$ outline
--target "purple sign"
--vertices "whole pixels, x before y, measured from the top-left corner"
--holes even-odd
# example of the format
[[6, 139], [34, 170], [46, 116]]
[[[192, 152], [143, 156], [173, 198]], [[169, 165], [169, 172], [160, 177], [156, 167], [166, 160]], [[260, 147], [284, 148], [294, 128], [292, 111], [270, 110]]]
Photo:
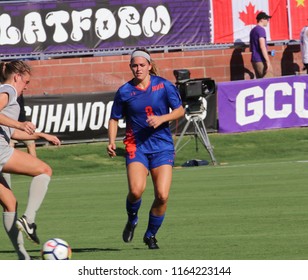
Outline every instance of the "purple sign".
[[308, 126], [308, 91], [307, 87], [308, 79], [308, 75], [301, 75], [299, 76], [287, 76], [276, 78], [272, 78], [218, 83], [218, 108], [219, 132], [224, 133], [240, 132], [278, 128], [296, 127], [303, 126]]
[[8, 2], [1, 4], [0, 9], [0, 55], [11, 54], [50, 53], [81, 51], [111, 50], [131, 47], [180, 46], [210, 43], [210, 0], [195, 0], [191, 1], [183, 0], [151, 0], [147, 1], [111, 0], [95, 0], [91, 1], [73, 0], [72, 1]]

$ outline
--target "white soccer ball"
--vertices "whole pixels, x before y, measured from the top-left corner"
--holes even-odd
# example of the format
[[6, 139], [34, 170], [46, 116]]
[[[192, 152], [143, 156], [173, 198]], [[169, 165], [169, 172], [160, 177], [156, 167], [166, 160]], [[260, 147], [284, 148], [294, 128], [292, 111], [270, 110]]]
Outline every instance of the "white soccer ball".
[[72, 251], [70, 246], [67, 242], [62, 239], [58, 238], [52, 238], [45, 242], [42, 248], [41, 254], [43, 260], [67, 260], [71, 259]]

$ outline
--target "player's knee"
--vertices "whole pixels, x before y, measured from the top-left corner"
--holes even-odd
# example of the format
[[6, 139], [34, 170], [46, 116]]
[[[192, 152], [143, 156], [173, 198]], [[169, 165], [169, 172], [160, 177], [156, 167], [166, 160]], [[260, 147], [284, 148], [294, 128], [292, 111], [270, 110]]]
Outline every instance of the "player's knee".
[[52, 175], [52, 169], [49, 165], [45, 164], [41, 167], [40, 174], [45, 174], [51, 177]]
[[140, 188], [138, 188], [130, 190], [129, 195], [128, 194], [130, 201], [138, 201], [140, 198], [141, 200], [142, 194], [143, 193]]
[[5, 204], [2, 200], [1, 203], [1, 204], [3, 208], [3, 212], [16, 212], [17, 210], [17, 201], [15, 197], [16, 196], [12, 196]]
[[168, 195], [166, 194], [157, 194], [156, 198], [155, 198], [157, 203], [161, 205], [163, 205], [167, 204], [168, 200]]
[[137, 201], [141, 199], [142, 194], [138, 192], [130, 192], [129, 197], [130, 197], [130, 201]]

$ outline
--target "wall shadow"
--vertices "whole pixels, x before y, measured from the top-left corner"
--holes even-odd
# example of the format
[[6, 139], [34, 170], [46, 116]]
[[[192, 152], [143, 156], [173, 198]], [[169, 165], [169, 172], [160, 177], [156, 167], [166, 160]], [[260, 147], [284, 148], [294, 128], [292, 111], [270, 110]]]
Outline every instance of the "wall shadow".
[[300, 66], [296, 63], [294, 61], [294, 53], [296, 53], [300, 52], [300, 45], [296, 44], [289, 44], [285, 49], [282, 56], [281, 63], [281, 76], [296, 75], [296, 72], [300, 72]]
[[240, 80], [244, 80], [245, 78], [245, 74], [249, 74], [250, 79], [254, 79], [254, 73], [244, 66], [243, 53], [248, 46], [244, 43], [241, 41], [236, 41], [234, 44], [234, 50], [231, 57], [230, 62], [230, 79], [231, 81]]

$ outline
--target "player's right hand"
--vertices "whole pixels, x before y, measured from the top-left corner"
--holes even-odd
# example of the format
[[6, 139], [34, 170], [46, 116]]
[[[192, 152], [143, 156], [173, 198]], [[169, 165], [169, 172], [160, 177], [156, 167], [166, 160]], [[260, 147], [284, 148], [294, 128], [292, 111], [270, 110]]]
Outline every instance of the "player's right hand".
[[30, 135], [31, 135], [35, 132], [36, 128], [36, 126], [32, 123], [28, 121], [24, 122], [20, 122], [20, 125], [19, 129], [23, 131], [24, 131]]
[[109, 144], [107, 147], [107, 151], [108, 155], [112, 158], [116, 156], [116, 147], [115, 143], [111, 143], [113, 144]]

